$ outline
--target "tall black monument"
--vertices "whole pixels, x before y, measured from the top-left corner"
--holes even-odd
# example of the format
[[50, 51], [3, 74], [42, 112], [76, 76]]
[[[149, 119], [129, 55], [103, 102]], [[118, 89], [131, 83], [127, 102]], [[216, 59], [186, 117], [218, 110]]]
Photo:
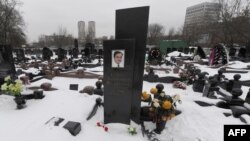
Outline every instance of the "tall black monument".
[[[143, 77], [145, 60], [146, 46], [146, 42], [148, 25], [149, 11], [149, 7], [142, 7], [126, 9], [116, 10], [116, 40], [104, 42], [104, 106], [104, 122], [106, 123], [117, 122], [129, 124], [131, 119], [137, 123], [141, 122], [140, 121], [141, 95], [143, 83]], [[121, 50], [120, 46], [126, 52], [118, 53], [119, 54], [125, 54], [124, 68], [120, 69], [110, 67], [112, 62], [110, 60], [111, 57], [115, 58], [115, 50]], [[114, 90], [109, 89], [122, 89], [119, 91], [119, 95], [128, 95], [120, 98], [120, 102], [121, 101], [127, 105], [119, 105], [123, 103], [113, 102], [117, 99], [112, 99]], [[117, 116], [121, 111], [126, 117], [122, 118], [121, 115]], [[116, 83], [112, 83], [117, 79], [122, 82]], [[132, 82], [129, 84], [124, 84], [126, 83], [130, 81]], [[127, 68], [127, 66], [131, 66], [131, 69]], [[126, 79], [122, 77], [127, 75]], [[134, 47], [133, 43], [132, 38], [134, 41]], [[127, 51], [129, 56], [126, 55]], [[131, 64], [127, 64], [128, 61]]]

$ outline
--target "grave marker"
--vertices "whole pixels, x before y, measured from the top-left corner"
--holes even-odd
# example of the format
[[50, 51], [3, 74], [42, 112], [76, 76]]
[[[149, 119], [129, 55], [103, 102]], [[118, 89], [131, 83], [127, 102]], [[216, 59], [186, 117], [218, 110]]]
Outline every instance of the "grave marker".
[[145, 7], [132, 8], [128, 9], [117, 10], [116, 13], [116, 39], [135, 39], [135, 47], [134, 70], [133, 87], [132, 102], [131, 119], [137, 123], [141, 122], [140, 121], [141, 96], [142, 89], [143, 83], [143, 78], [145, 61], [146, 45], [147, 34], [148, 26], [149, 10], [149, 6], [145, 6]]
[[[137, 123], [141, 123], [140, 122], [141, 96], [143, 81], [146, 47], [146, 43], [148, 23], [149, 11], [149, 7], [141, 7], [137, 8], [123, 9], [116, 11], [116, 40], [104, 42], [104, 102], [104, 122], [107, 123], [117, 122], [122, 123], [129, 124], [131, 119]], [[112, 57], [114, 58], [112, 62]], [[115, 59], [117, 56], [117, 60]], [[120, 61], [123, 60], [124, 62]]]
[[[129, 124], [130, 122], [131, 108], [132, 103], [133, 83], [132, 85], [134, 74], [133, 75], [134, 65], [134, 53], [135, 55], [134, 48], [134, 40], [111, 40], [109, 41], [105, 41], [104, 44], [104, 89], [104, 123], [109, 123], [116, 122], [120, 123]], [[119, 67], [119, 68], [113, 65], [115, 64], [113, 57], [114, 59], [114, 51], [119, 51], [123, 51], [124, 55], [123, 60], [123, 66]]]

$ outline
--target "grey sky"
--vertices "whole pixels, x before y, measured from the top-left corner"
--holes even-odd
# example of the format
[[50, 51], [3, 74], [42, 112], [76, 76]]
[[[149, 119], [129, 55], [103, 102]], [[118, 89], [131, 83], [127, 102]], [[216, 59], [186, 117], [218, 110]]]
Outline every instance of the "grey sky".
[[87, 22], [92, 20], [96, 22], [96, 33], [97, 37], [107, 36], [114, 35], [115, 27], [115, 10], [118, 9], [134, 7], [143, 6], [150, 6], [149, 23], [159, 23], [165, 26], [167, 32], [169, 28], [173, 27], [177, 28], [181, 27], [184, 23], [185, 12], [187, 7], [198, 3], [205, 2], [205, 0], [19, 0], [24, 3], [20, 9], [23, 14], [26, 25], [26, 32], [28, 36], [28, 41], [30, 42], [37, 41], [39, 35], [44, 34], [51, 34], [57, 31], [58, 27], [61, 26], [66, 27], [69, 33], [73, 34], [74, 37], [77, 37], [77, 22], [80, 20]]

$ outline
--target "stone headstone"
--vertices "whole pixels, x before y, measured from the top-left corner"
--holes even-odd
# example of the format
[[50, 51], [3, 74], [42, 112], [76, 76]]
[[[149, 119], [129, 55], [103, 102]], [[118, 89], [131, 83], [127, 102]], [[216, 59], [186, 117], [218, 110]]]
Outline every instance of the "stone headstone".
[[86, 94], [92, 95], [94, 91], [94, 87], [92, 86], [86, 86], [83, 88], [84, 89], [79, 92], [82, 93], [88, 93]]
[[25, 61], [25, 57], [24, 50], [22, 49], [17, 49], [16, 51], [17, 61], [22, 62], [20, 61]]
[[93, 54], [93, 50], [95, 49], [95, 45], [92, 43], [86, 43], [85, 46], [85, 48], [88, 48], [90, 52], [89, 53], [89, 54]]
[[230, 92], [235, 88], [237, 88], [241, 89], [242, 85], [242, 84], [240, 80], [241, 76], [240, 74], [236, 74], [235, 73], [234, 78], [233, 80], [229, 80], [229, 81], [226, 85], [226, 89], [229, 93]]
[[145, 61], [146, 45], [148, 26], [149, 11], [149, 7], [141, 7], [137, 8], [134, 8], [119, 10], [116, 11], [116, 39], [135, 39], [135, 49], [134, 68], [133, 87], [132, 102], [131, 119], [137, 123], [141, 122], [140, 121], [141, 98], [140, 94], [141, 95], [143, 83], [143, 78]]
[[78, 40], [76, 38], [74, 41], [74, 47], [77, 48], [78, 51]]
[[150, 68], [149, 66], [149, 70], [148, 74], [144, 75], [143, 81], [144, 80], [150, 82], [158, 82], [156, 81], [160, 78], [159, 77], [158, 75], [155, 75], [153, 68]]
[[103, 49], [99, 49], [98, 51], [98, 55], [101, 56], [103, 55]]
[[[104, 77], [103, 79], [105, 91], [104, 92], [104, 123], [112, 123], [116, 122], [121, 123], [128, 124], [130, 123], [132, 106], [133, 85], [134, 69], [134, 59], [135, 51], [134, 40], [111, 40], [107, 41], [104, 41]], [[117, 51], [121, 52], [122, 60], [119, 67], [116, 65], [115, 54]]]
[[213, 80], [208, 80], [210, 81], [206, 82], [203, 90], [203, 96], [207, 97], [214, 98], [214, 94], [216, 90], [217, 92], [219, 89], [217, 86], [217, 81], [212, 79]]
[[69, 88], [70, 90], [74, 90], [78, 91], [78, 84], [70, 84]]
[[245, 102], [249, 104], [250, 104], [250, 88], [245, 99]]
[[240, 48], [239, 50], [238, 57], [245, 58], [246, 56], [246, 50], [247, 52], [246, 48]]
[[94, 94], [101, 95], [99, 96], [103, 96], [103, 92], [102, 85], [103, 85], [102, 81], [97, 81], [96, 84], [96, 88], [94, 90]]
[[232, 97], [230, 101], [229, 100], [229, 105], [232, 106], [243, 106], [244, 102], [241, 98], [238, 97], [241, 96], [243, 92], [242, 90], [238, 88], [234, 88], [231, 93], [232, 93]]
[[8, 75], [14, 76], [16, 71], [15, 70], [14, 61], [12, 53], [12, 49], [11, 46], [4, 45], [0, 45], [0, 86], [3, 82], [4, 84], [4, 77], [6, 77]]
[[57, 50], [58, 60], [58, 61], [62, 62], [65, 57], [66, 54], [64, 49], [60, 48]]
[[29, 80], [30, 80], [29, 76], [21, 76], [20, 79], [24, 85], [28, 85], [29, 84]]
[[52, 84], [47, 82], [43, 83], [40, 85], [40, 88], [46, 91], [50, 90], [52, 88]]
[[51, 56], [53, 56], [53, 52], [49, 49], [50, 48], [44, 47], [42, 51], [43, 59], [44, 60], [50, 60]]
[[206, 55], [203, 49], [199, 46], [197, 48], [196, 55], [199, 55], [201, 57], [199, 58], [205, 59], [206, 57]]
[[229, 52], [229, 56], [233, 56], [232, 57], [236, 55], [236, 50], [237, 52], [236, 48], [230, 48]]
[[81, 124], [78, 122], [76, 122], [70, 121], [66, 123], [63, 127], [63, 128], [67, 129], [70, 133], [71, 134], [74, 136], [76, 136], [81, 130]]
[[84, 51], [84, 55], [85, 57], [89, 57], [90, 55], [90, 49], [89, 48], [85, 48]]
[[73, 48], [72, 52], [73, 58], [78, 58], [78, 55], [79, 53], [77, 48]]
[[193, 82], [193, 91], [196, 92], [201, 92], [202, 94], [205, 84], [204, 76], [205, 77], [201, 72], [199, 75], [199, 78]]

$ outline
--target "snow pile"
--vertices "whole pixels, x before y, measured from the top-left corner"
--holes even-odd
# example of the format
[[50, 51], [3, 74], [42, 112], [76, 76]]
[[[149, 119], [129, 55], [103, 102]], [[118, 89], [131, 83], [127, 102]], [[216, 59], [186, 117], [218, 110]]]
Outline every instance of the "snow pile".
[[240, 68], [238, 69], [243, 68], [247, 68], [248, 65], [250, 65], [250, 63], [246, 63], [239, 61], [234, 61], [229, 63], [232, 64], [228, 66], [232, 68], [238, 68], [236, 69]]
[[30, 68], [26, 70], [22, 69], [23, 72], [27, 73], [31, 73], [35, 75], [39, 74], [40, 72], [40, 70], [36, 68]]
[[181, 56], [193, 56], [191, 54], [187, 54], [177, 51], [173, 51], [173, 52], [166, 54], [170, 57], [173, 57], [171, 56], [176, 57], [178, 57], [181, 53]]

